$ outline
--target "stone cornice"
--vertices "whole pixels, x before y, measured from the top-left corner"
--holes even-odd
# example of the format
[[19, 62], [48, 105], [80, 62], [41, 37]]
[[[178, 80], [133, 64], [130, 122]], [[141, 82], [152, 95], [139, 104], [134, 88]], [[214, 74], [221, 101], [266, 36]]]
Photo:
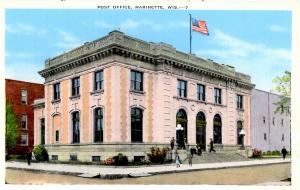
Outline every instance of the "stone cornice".
[[102, 38], [85, 44], [75, 49], [53, 58], [45, 60], [45, 69], [38, 73], [45, 78], [55, 74], [69, 70], [73, 68], [99, 60], [112, 55], [117, 55], [133, 59], [139, 60], [146, 63], [158, 65], [159, 64], [165, 64], [171, 66], [206, 75], [228, 81], [235, 82], [238, 86], [250, 89], [254, 87], [250, 80], [250, 76], [237, 72], [232, 67], [219, 64], [209, 60], [205, 60], [190, 54], [188, 54], [178, 51], [170, 45], [162, 43], [150, 43], [125, 35], [121, 32], [117, 31], [112, 31], [106, 36]]

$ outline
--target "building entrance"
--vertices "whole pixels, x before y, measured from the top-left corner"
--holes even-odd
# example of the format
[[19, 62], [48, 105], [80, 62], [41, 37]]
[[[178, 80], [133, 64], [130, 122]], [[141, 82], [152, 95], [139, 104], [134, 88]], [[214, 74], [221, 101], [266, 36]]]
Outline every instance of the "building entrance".
[[181, 109], [177, 112], [176, 119], [176, 141], [179, 149], [185, 149], [185, 145], [188, 141], [187, 136], [187, 125], [188, 119], [187, 121], [187, 116], [186, 112], [182, 109]]

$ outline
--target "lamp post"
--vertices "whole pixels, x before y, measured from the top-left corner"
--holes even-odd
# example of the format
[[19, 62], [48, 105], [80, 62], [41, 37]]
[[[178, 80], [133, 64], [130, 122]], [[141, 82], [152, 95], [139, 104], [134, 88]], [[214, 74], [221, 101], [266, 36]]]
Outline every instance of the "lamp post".
[[176, 129], [176, 134], [178, 134], [177, 137], [177, 145], [178, 147], [182, 147], [182, 142], [180, 141], [182, 141], [181, 137], [182, 139], [182, 134], [181, 134], [183, 130], [183, 126], [182, 128], [181, 124], [177, 124]]
[[243, 128], [239, 133], [240, 137], [241, 135], [242, 141], [242, 145], [241, 149], [245, 149], [244, 144], [244, 140], [245, 132]]

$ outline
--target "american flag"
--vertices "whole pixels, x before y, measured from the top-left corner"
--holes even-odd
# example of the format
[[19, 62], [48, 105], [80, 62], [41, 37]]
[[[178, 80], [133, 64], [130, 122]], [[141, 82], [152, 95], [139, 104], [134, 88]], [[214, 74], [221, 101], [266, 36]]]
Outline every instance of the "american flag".
[[206, 21], [198, 20], [197, 20], [193, 18], [192, 19], [192, 28], [193, 30], [201, 33], [205, 35], [209, 35], [208, 29], [207, 28]]

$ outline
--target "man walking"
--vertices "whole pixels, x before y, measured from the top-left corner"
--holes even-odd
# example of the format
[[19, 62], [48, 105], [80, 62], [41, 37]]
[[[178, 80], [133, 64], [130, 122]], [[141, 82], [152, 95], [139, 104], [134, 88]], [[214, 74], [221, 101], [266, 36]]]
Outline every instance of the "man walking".
[[192, 166], [192, 158], [193, 158], [192, 154], [189, 154], [188, 157], [189, 166]]
[[174, 148], [175, 140], [173, 136], [170, 142], [171, 150], [175, 149]]
[[30, 150], [27, 154], [27, 158], [28, 166], [32, 165], [31, 164], [32, 154]]
[[281, 151], [281, 155], [282, 154], [284, 161], [287, 154], [287, 151], [284, 145]]
[[214, 143], [211, 137], [210, 140], [210, 148], [209, 152], [213, 152], [211, 151], [216, 152], [214, 149], [213, 144]]

